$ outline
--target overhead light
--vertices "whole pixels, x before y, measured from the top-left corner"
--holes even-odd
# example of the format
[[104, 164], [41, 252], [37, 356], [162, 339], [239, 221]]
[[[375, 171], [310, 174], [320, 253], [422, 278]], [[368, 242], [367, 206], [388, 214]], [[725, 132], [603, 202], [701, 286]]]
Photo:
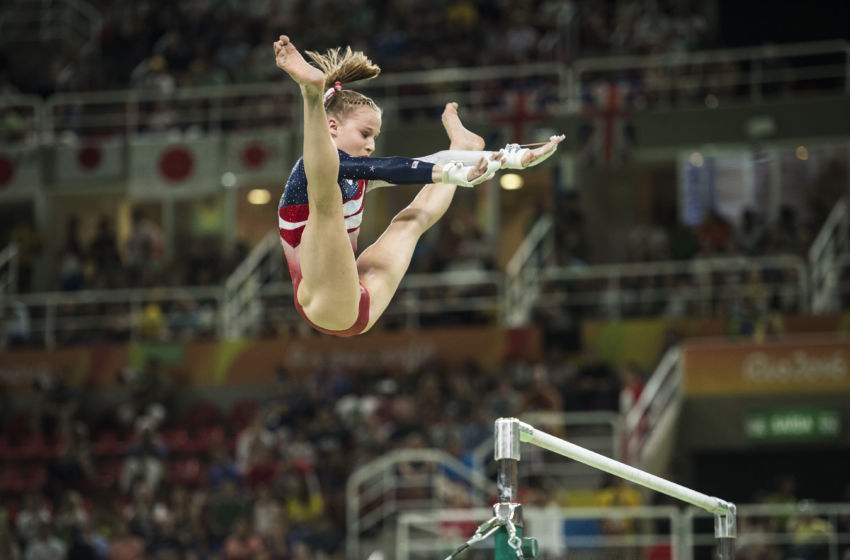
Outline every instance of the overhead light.
[[253, 189], [248, 192], [247, 198], [249, 203], [255, 205], [263, 205], [268, 203], [271, 199], [271, 193], [266, 189], [261, 189]]
[[808, 151], [806, 147], [801, 145], [797, 147], [795, 153], [796, 153], [796, 157], [800, 160], [805, 161], [807, 160], [809, 156]]
[[500, 177], [500, 185], [502, 189], [507, 190], [515, 190], [520, 188], [523, 186], [524, 182], [523, 178], [518, 174], [512, 173], [506, 173]]
[[235, 186], [237, 182], [237, 178], [235, 174], [229, 171], [222, 174], [221, 181], [222, 186], [226, 188], [231, 188]]

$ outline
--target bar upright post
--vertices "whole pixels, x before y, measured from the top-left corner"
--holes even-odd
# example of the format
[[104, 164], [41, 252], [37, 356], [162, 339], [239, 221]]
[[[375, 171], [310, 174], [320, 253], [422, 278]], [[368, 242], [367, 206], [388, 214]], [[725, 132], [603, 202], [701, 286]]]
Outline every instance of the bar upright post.
[[734, 560], [735, 556], [735, 542], [737, 534], [736, 525], [737, 521], [736, 516], [736, 508], [735, 504], [726, 502], [726, 513], [718, 513], [715, 517], [715, 536], [718, 541], [718, 554], [719, 560]]

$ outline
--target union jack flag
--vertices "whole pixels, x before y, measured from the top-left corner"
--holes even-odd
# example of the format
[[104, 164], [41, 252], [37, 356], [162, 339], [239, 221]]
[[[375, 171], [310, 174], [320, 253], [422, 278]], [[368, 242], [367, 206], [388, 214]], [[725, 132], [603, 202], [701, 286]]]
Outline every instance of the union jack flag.
[[636, 99], [635, 89], [631, 84], [624, 82], [596, 81], [584, 87], [581, 96], [582, 103], [580, 133], [580, 158], [588, 165], [621, 165], [629, 161], [635, 142], [635, 131], [632, 120]]

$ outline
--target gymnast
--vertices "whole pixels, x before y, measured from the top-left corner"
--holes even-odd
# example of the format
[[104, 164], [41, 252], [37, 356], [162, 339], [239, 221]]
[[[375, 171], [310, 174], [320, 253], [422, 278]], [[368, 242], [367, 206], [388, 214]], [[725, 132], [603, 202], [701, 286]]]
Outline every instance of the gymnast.
[[[353, 336], [369, 330], [386, 309], [408, 267], [418, 239], [446, 212], [458, 185], [470, 187], [490, 179], [499, 168], [522, 169], [539, 163], [551, 155], [564, 137], [556, 136], [532, 150], [512, 144], [497, 152], [483, 152], [484, 140], [464, 127], [457, 114], [457, 103], [448, 103], [441, 118], [450, 140], [450, 150], [422, 158], [371, 157], [381, 126], [381, 110], [371, 98], [341, 86], [345, 83], [377, 77], [381, 69], [359, 51], [332, 49], [323, 54], [306, 52], [316, 65], [307, 62], [286, 35], [274, 43], [276, 64], [300, 86], [304, 113], [303, 157], [296, 163], [288, 179], [279, 206], [279, 228], [284, 252], [293, 282], [296, 309], [317, 331], [338, 336]], [[395, 217], [377, 241], [354, 258], [366, 191], [379, 186], [427, 183], [408, 206]]]

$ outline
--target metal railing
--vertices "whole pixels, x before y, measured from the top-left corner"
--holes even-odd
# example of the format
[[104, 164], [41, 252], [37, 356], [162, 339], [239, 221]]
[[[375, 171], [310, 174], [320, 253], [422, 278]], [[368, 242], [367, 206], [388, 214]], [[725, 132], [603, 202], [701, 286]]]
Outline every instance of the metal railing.
[[224, 288], [223, 322], [225, 335], [231, 339], [243, 337], [250, 334], [256, 334], [264, 322], [263, 315], [269, 311], [264, 304], [265, 291], [269, 283], [279, 283], [282, 272], [284, 258], [281, 253], [279, 232], [272, 230], [254, 248], [246, 258], [226, 280]]
[[182, 87], [170, 93], [140, 89], [77, 93], [62, 93], [52, 96], [46, 101], [47, 137], [54, 138], [69, 133], [82, 137], [108, 137], [161, 136], [165, 138], [177, 132], [195, 134], [212, 133], [230, 130], [238, 123], [239, 130], [276, 129], [288, 128], [299, 116], [299, 105], [290, 99], [294, 91], [276, 83], [236, 84], [218, 87]]
[[18, 149], [25, 148], [33, 149], [46, 143], [43, 135], [47, 128], [45, 120], [45, 103], [40, 97], [31, 95], [0, 95], [0, 115], [3, 119], [3, 126], [0, 130], [0, 146], [4, 146], [4, 149], [14, 148]]
[[[717, 545], [710, 513], [694, 508], [682, 509], [666, 506], [616, 507], [568, 507], [523, 505], [528, 535], [538, 538], [541, 552], [556, 558], [566, 557], [578, 560], [602, 560], [613, 558], [669, 557], [673, 560], [690, 560], [714, 557], [713, 550]], [[742, 504], [737, 507], [738, 531], [736, 547], [739, 556], [789, 560], [793, 558], [819, 558], [823, 560], [841, 560], [850, 548], [850, 526], [844, 521], [850, 513], [850, 503], [820, 504]], [[459, 539], [454, 533], [457, 527], [476, 526], [492, 515], [492, 509], [449, 509], [404, 512], [399, 516], [393, 554], [387, 554], [399, 560], [441, 559], [454, 549]], [[493, 545], [485, 540], [469, 551], [467, 559], [493, 558]], [[813, 534], [805, 532], [807, 520], [816, 520], [819, 531]]]
[[[281, 280], [283, 256], [278, 254], [276, 238], [272, 234], [223, 285], [187, 287], [162, 286], [142, 289], [94, 290], [21, 294], [15, 303], [26, 307], [32, 321], [32, 343], [50, 346], [83, 337], [103, 335], [99, 340], [125, 340], [139, 337], [145, 304], [158, 306], [166, 332], [185, 337], [214, 335], [230, 338], [254, 335], [267, 328], [274, 330], [298, 329], [304, 322], [294, 309], [292, 284], [287, 280]], [[519, 275], [540, 287], [537, 297], [521, 303], [560, 312], [577, 313], [584, 317], [625, 317], [688, 314], [705, 317], [718, 316], [718, 306], [738, 307], [751, 304], [762, 305], [771, 297], [786, 302], [783, 311], [805, 311], [809, 310], [808, 271], [803, 260], [789, 255], [749, 259], [728, 258], [673, 262], [589, 266], [578, 270], [570, 268], [528, 268]], [[507, 297], [508, 276], [498, 271], [473, 270], [427, 274], [411, 274], [405, 277], [382, 319], [383, 328], [415, 328], [453, 324], [503, 324], [503, 318], [521, 315], [511, 308], [518, 302]], [[847, 272], [847, 259], [834, 261], [836, 278]], [[671, 288], [663, 282], [675, 277], [687, 279], [688, 285]], [[760, 279], [749, 283], [740, 281], [746, 274]], [[8, 308], [12, 303], [0, 301], [0, 307]], [[209, 327], [210, 317], [215, 316], [215, 327]], [[633, 283], [636, 278], [655, 284]]]
[[364, 532], [382, 528], [385, 523], [396, 519], [403, 511], [426, 508], [432, 509], [458, 506], [484, 506], [492, 493], [492, 485], [481, 472], [473, 469], [448, 453], [434, 449], [402, 449], [392, 451], [354, 471], [347, 481], [346, 492], [347, 558], [358, 558], [360, 551], [360, 541]]
[[800, 94], [802, 90], [850, 92], [850, 42], [838, 40], [702, 51], [634, 56], [579, 58], [573, 64], [569, 97], [570, 111], [579, 111], [581, 89], [597, 80], [603, 80], [630, 83], [641, 98], [633, 108], [660, 106], [691, 106], [716, 107], [721, 101], [740, 100], [755, 103], [785, 95], [790, 91]]
[[0, 13], [0, 43], [44, 43], [60, 41], [71, 47], [81, 47], [85, 52], [97, 48], [98, 34], [102, 26], [102, 16], [98, 10], [83, 0], [12, 0]]
[[506, 295], [507, 299], [505, 320], [508, 325], [517, 325], [526, 323], [534, 306], [538, 299], [542, 288], [541, 277], [541, 270], [548, 265], [554, 249], [554, 226], [552, 216], [547, 214], [537, 220], [506, 266], [506, 278], [507, 284]]
[[559, 309], [588, 316], [614, 318], [666, 315], [681, 316], [689, 315], [715, 316], [732, 306], [753, 305], [757, 311], [764, 311], [772, 298], [780, 303], [783, 311], [808, 311], [810, 304], [809, 273], [804, 259], [791, 255], [779, 256], [698, 258], [686, 261], [668, 261], [561, 267], [550, 267], [523, 273], [536, 275], [542, 287], [535, 306], [542, 308]]
[[[643, 56], [627, 56], [579, 59], [570, 64], [546, 63], [478, 68], [454, 68], [384, 75], [356, 87], [379, 100], [389, 121], [431, 117], [449, 99], [459, 101], [472, 117], [513, 123], [543, 111], [548, 115], [576, 113], [582, 109], [583, 90], [600, 79], [610, 82], [629, 81], [640, 95], [635, 109], [671, 104], [705, 106], [705, 94], [760, 103], [772, 88], [788, 89], [803, 84], [816, 84], [815, 91], [850, 92], [850, 41], [818, 42]], [[40, 132], [47, 143], [67, 132], [85, 137], [129, 137], [142, 134], [185, 132], [214, 132], [226, 130], [288, 127], [300, 120], [300, 104], [295, 101], [296, 90], [279, 81], [204, 87], [181, 87], [167, 93], [140, 89], [55, 94], [42, 104], [46, 119]], [[515, 103], [528, 102], [532, 92], [545, 92], [543, 106], [511, 107], [506, 98], [511, 91], [524, 93]], [[493, 96], [503, 103], [493, 109]]]
[[630, 410], [626, 411], [623, 438], [623, 456], [626, 463], [646, 468], [645, 462], [654, 456], [647, 444], [653, 438], [663, 437], [668, 434], [659, 431], [663, 421], [666, 428], [672, 428], [673, 423], [670, 417], [677, 415], [681, 406], [683, 395], [682, 386], [683, 382], [681, 362], [681, 351], [677, 346], [668, 350], [662, 358], [651, 377], [647, 382], [637, 401]]
[[[845, 521], [850, 513], [850, 503], [819, 503], [803, 500], [798, 503], [780, 504], [746, 504], [738, 506], [738, 547], [741, 557], [756, 555], [782, 560], [796, 558], [817, 558], [823, 560], [842, 560], [850, 552], [850, 525]], [[694, 509], [684, 511], [683, 533], [685, 537], [683, 560], [707, 557], [713, 550], [711, 535], [712, 525], [708, 515]]]
[[837, 202], [830, 213], [812, 244], [808, 255], [812, 281], [812, 309], [816, 312], [822, 312], [839, 307], [841, 299], [841, 288], [842, 272], [847, 266], [847, 260], [850, 256], [850, 212], [848, 212], [848, 203], [846, 197]]
[[8, 245], [0, 251], [0, 301], [5, 297], [13, 295], [17, 292], [18, 260], [18, 254], [19, 252], [17, 244], [13, 242]]
[[[429, 274], [409, 274], [404, 277], [395, 295], [382, 316], [382, 327], [414, 329], [431, 325], [460, 324], [498, 324], [504, 309], [504, 275], [497, 271], [471, 270], [467, 271], [452, 271]], [[293, 328], [304, 321], [296, 312], [293, 305], [293, 287], [290, 281], [278, 281], [265, 284], [260, 291], [263, 311], [266, 317], [258, 319], [277, 322], [277, 328]]]
[[96, 342], [140, 340], [157, 341], [209, 336], [224, 337], [224, 322], [220, 319], [223, 306], [224, 292], [220, 286], [196, 286], [192, 287], [160, 287], [129, 289], [91, 290], [21, 294], [0, 303], [9, 314], [23, 307], [30, 329], [20, 344], [52, 347]]
[[[540, 552], [556, 558], [568, 557], [586, 560], [616, 557], [646, 557], [638, 553], [658, 546], [674, 551], [672, 560], [680, 560], [684, 539], [681, 531], [682, 515], [678, 509], [670, 506], [620, 507], [583, 507], [565, 508], [554, 505], [523, 505], [524, 533], [538, 539]], [[396, 532], [394, 557], [398, 560], [441, 559], [454, 550], [461, 535], [456, 535], [455, 530], [471, 525], [473, 528], [492, 515], [492, 509], [454, 509], [404, 512], [399, 517]], [[493, 558], [494, 548], [492, 541], [484, 541], [468, 552], [466, 557], [472, 559]], [[606, 533], [603, 527], [618, 525], [629, 528], [622, 534]]]

